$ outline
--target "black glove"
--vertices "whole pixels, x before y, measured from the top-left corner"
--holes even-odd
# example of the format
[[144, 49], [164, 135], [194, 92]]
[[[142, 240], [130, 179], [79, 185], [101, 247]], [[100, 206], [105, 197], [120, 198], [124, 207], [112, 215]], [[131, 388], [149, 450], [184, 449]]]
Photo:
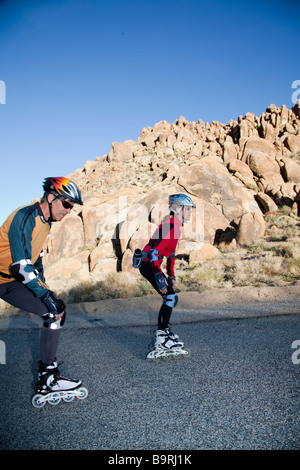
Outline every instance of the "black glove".
[[155, 281], [157, 286], [159, 290], [163, 290], [167, 288], [164, 275], [162, 273], [158, 273], [156, 274], [155, 275]]
[[174, 280], [175, 282], [175, 276], [173, 277], [169, 276], [168, 279], [168, 284], [171, 288], [173, 285]]
[[49, 312], [55, 315], [64, 312], [66, 307], [64, 302], [56, 296], [54, 292], [53, 292], [49, 290], [41, 297], [42, 302], [45, 304], [48, 309]]

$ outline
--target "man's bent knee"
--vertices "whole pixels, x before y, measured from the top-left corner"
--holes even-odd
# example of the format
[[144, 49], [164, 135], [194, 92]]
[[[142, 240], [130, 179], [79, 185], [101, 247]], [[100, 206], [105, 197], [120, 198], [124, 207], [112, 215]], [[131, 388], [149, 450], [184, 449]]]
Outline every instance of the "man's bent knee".
[[44, 318], [44, 322], [43, 326], [47, 328], [55, 330], [60, 329], [61, 329], [65, 322], [65, 320], [66, 314], [64, 313], [62, 317], [58, 320], [55, 321], [55, 316], [53, 313], [49, 312], [42, 316], [43, 320]]

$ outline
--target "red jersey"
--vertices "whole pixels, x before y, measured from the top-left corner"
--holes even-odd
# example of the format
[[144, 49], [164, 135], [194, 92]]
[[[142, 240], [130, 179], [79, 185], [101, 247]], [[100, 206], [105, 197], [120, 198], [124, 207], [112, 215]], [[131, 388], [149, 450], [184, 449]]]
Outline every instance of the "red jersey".
[[161, 264], [163, 260], [163, 256], [167, 258], [167, 274], [171, 277], [175, 277], [174, 271], [175, 257], [175, 251], [181, 232], [182, 221], [176, 216], [172, 216], [171, 218], [160, 224], [151, 237], [148, 243], [144, 248], [143, 251], [149, 254], [144, 261], [149, 262], [150, 260], [151, 267], [154, 274], [161, 272]]

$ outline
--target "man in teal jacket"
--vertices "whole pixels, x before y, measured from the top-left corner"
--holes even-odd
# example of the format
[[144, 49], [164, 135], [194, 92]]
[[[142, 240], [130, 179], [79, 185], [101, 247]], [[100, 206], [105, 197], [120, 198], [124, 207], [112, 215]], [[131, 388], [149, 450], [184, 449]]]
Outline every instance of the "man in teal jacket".
[[64, 323], [66, 315], [65, 303], [54, 294], [45, 283], [42, 260], [43, 248], [52, 223], [62, 220], [71, 210], [75, 204], [82, 204], [80, 192], [76, 184], [65, 177], [46, 178], [43, 183], [44, 195], [41, 202], [19, 208], [10, 215], [0, 229], [0, 298], [22, 310], [34, 313], [40, 316], [43, 320], [40, 338], [40, 347], [41, 359], [39, 363], [40, 378], [45, 378], [39, 381], [41, 387], [45, 383], [51, 369], [51, 376], [55, 375], [56, 381], [59, 378], [56, 359], [56, 354], [59, 338], [59, 332]]

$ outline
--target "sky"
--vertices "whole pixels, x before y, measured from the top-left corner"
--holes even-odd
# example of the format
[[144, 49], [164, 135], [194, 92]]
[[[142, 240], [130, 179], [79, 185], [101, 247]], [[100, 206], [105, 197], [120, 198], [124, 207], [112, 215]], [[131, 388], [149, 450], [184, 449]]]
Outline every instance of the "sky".
[[300, 1], [254, 0], [249, 1], [187, 0], [0, 0], [0, 156], [1, 164], [0, 193], [0, 226], [14, 209], [42, 196], [42, 180], [49, 176], [65, 176], [84, 166], [87, 160], [93, 160], [108, 153], [113, 141], [137, 140], [143, 128], [164, 120], [171, 123], [183, 115], [188, 121], [220, 122], [225, 124], [251, 111], [258, 116], [271, 104], [292, 108], [296, 96], [300, 98]]

